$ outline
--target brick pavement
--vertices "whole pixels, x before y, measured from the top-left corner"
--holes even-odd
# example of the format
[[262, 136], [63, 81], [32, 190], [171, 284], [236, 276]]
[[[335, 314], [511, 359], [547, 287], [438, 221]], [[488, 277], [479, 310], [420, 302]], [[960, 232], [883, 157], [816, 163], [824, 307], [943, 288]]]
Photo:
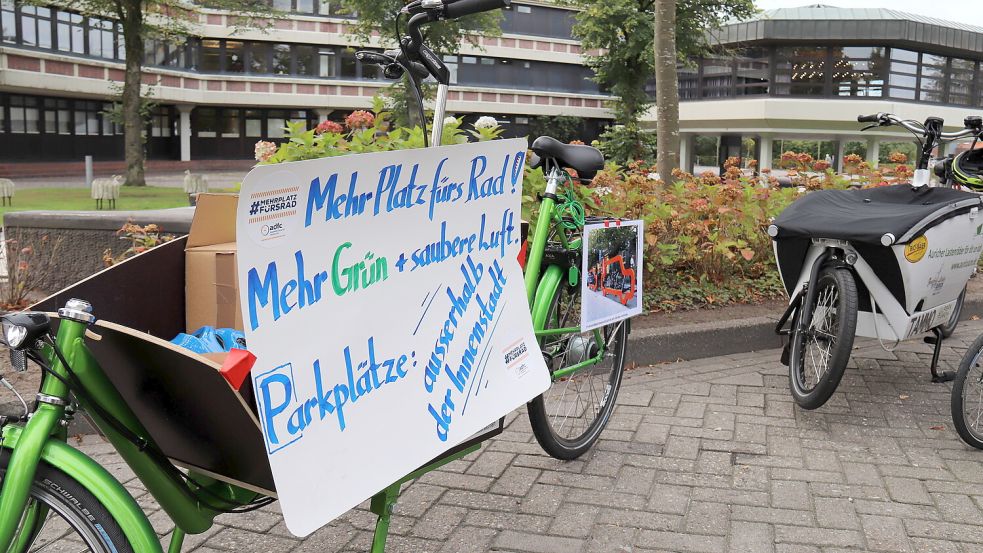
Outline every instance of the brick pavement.
[[[511, 415], [505, 433], [471, 456], [405, 487], [391, 526], [390, 553], [454, 553], [485, 552], [572, 553], [677, 552], [836, 553], [851, 551], [963, 553], [983, 551], [983, 453], [962, 445], [952, 428], [949, 413], [949, 386], [929, 383], [930, 346], [917, 342], [904, 343], [893, 353], [885, 353], [873, 340], [859, 343], [839, 390], [825, 407], [809, 413], [794, 407], [787, 388], [787, 373], [775, 350], [634, 369], [628, 373], [615, 414], [597, 446], [581, 460], [561, 463], [544, 455], [533, 439], [524, 412]], [[302, 541], [287, 532], [275, 506], [248, 514], [221, 516], [212, 530], [187, 540], [187, 549], [199, 552], [367, 552], [374, 520], [363, 505]], [[157, 531], [165, 537], [173, 527], [125, 466], [98, 437], [87, 437], [80, 446], [123, 480], [148, 512]], [[943, 365], [955, 371], [965, 345], [983, 330], [983, 322], [965, 322], [942, 354]]]

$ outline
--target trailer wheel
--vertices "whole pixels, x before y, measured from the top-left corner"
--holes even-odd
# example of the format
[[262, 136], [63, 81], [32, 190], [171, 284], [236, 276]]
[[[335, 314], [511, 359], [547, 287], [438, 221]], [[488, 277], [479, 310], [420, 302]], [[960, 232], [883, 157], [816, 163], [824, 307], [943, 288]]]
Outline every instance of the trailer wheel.
[[[800, 305], [792, 328], [789, 372], [791, 393], [797, 404], [804, 409], [815, 409], [826, 403], [838, 386], [848, 362], [855, 336], [858, 306], [856, 286], [852, 273], [846, 268], [827, 266], [820, 271], [816, 284], [815, 298], [811, 306]], [[810, 321], [799, 330], [799, 319], [805, 311], [811, 313]]]

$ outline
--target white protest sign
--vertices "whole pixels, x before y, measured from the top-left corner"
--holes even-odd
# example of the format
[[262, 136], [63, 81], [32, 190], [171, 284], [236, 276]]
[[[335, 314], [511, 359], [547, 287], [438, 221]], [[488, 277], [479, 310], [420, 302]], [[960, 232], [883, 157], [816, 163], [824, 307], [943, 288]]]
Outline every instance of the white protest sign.
[[286, 526], [296, 535], [306, 535], [549, 388], [549, 376], [534, 335], [520, 267], [517, 263], [525, 140], [513, 139], [427, 149], [355, 155], [256, 167], [245, 177], [240, 194], [237, 228], [239, 288], [248, 347], [258, 358], [252, 374], [261, 425]]

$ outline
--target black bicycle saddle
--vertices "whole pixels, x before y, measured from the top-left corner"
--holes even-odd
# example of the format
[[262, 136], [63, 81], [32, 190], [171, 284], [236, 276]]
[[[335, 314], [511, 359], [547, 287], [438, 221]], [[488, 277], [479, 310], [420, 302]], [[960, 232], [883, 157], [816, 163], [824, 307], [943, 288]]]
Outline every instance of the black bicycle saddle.
[[580, 178], [592, 178], [600, 170], [604, 168], [604, 158], [600, 151], [590, 146], [566, 144], [548, 136], [541, 136], [534, 141], [531, 148], [535, 154], [542, 158], [553, 158], [562, 166], [569, 167], [577, 171]]

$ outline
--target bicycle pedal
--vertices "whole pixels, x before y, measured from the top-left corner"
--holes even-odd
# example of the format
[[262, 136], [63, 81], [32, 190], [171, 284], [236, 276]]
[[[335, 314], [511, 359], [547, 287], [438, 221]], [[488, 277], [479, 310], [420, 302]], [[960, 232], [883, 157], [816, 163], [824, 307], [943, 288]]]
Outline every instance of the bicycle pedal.
[[934, 345], [937, 343], [937, 338], [934, 334], [929, 336], [925, 336], [924, 339], [924, 343]]

